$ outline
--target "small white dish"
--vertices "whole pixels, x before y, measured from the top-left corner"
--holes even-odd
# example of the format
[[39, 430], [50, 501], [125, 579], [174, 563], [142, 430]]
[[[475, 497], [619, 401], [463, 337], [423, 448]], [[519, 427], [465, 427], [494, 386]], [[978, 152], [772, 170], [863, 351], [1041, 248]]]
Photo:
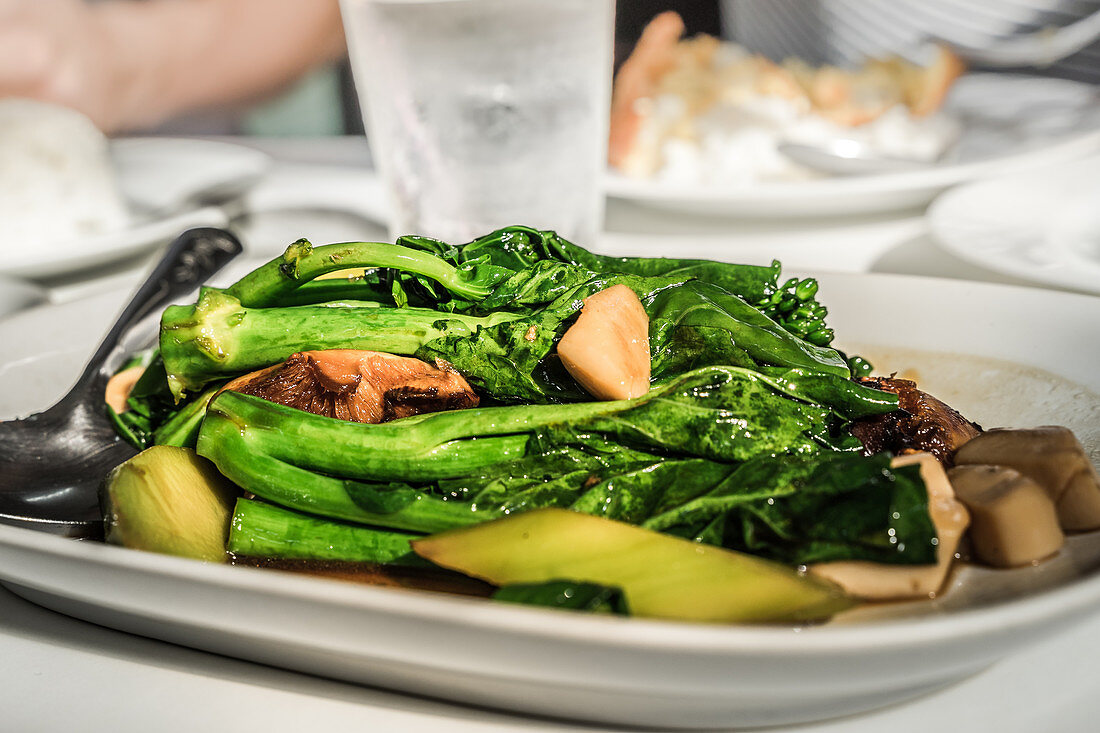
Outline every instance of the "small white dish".
[[1065, 80], [997, 74], [971, 74], [960, 79], [952, 90], [944, 109], [962, 123], [960, 139], [939, 163], [921, 169], [860, 176], [829, 177], [789, 182], [766, 182], [739, 187], [677, 184], [660, 180], [628, 178], [612, 171], [607, 174], [604, 191], [610, 197], [659, 208], [693, 214], [749, 218], [779, 218], [870, 214], [925, 206], [940, 192], [961, 183], [1080, 158], [1100, 151], [1100, 97], [1093, 85]]
[[[882, 707], [946, 686], [1039, 639], [1055, 634], [1100, 608], [1100, 534], [1080, 536], [1057, 560], [1017, 572], [961, 569], [950, 590], [935, 602], [902, 605], [885, 614], [867, 611], [812, 628], [694, 625], [571, 614], [434, 594], [348, 584], [253, 569], [209, 565], [0, 526], [0, 579], [14, 591], [49, 608], [111, 627], [210, 651], [329, 677], [464, 702], [557, 717], [656, 727], [686, 728], [772, 725], [827, 718]], [[821, 298], [846, 346], [869, 355], [883, 373], [899, 370], [985, 426], [1060, 423], [1072, 427], [1093, 454], [1100, 459], [1100, 342], [1082, 337], [1100, 318], [1100, 300], [1088, 296], [974, 283], [895, 276], [821, 275]], [[109, 293], [82, 302], [37, 309], [0, 323], [0, 340], [12, 346], [0, 355], [0, 418], [40, 409], [63, 392], [94, 345], [96, 324], [106, 324], [124, 295]]]
[[929, 209], [928, 217], [932, 234], [944, 249], [973, 264], [1027, 280], [1100, 294], [1100, 155], [1086, 159], [1049, 167], [1030, 173], [974, 183], [951, 191], [938, 198]]
[[78, 240], [45, 243], [11, 249], [0, 262], [0, 272], [27, 277], [41, 278], [72, 273], [91, 267], [108, 264], [148, 251], [191, 227], [224, 225], [229, 218], [218, 204], [242, 195], [268, 171], [272, 161], [266, 154], [244, 146], [210, 140], [150, 137], [117, 139], [111, 142], [111, 155], [121, 192], [130, 210], [132, 222], [124, 229]]

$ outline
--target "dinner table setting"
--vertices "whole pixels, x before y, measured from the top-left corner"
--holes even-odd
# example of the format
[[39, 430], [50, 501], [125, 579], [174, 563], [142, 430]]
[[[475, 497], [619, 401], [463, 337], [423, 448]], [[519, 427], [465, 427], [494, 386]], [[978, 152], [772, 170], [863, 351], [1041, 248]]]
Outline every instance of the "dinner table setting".
[[[1100, 482], [1100, 86], [1036, 75], [958, 42], [851, 68], [768, 60], [722, 39], [688, 35], [675, 13], [656, 16], [613, 76], [614, 1], [342, 0], [343, 29], [366, 134], [285, 135], [144, 131], [100, 134], [92, 123], [0, 95], [0, 187], [9, 186], [6, 218], [29, 211], [0, 267], [0, 718], [0, 730], [224, 730], [535, 731], [1091, 731], [1100, 713]], [[878, 465], [866, 484], [897, 497], [919, 485], [921, 525], [895, 497], [880, 542], [841, 534], [768, 543], [786, 494], [767, 499], [757, 529], [731, 541], [733, 520], [688, 527], [721, 492], [626, 523], [591, 503], [504, 504], [499, 517], [447, 520], [466, 506], [457, 469], [346, 468], [407, 460], [393, 442], [343, 458], [331, 411], [294, 424], [291, 402], [262, 413], [259, 386], [324, 350], [379, 352], [368, 318], [422, 317], [417, 330], [438, 335], [392, 351], [462, 388], [437, 417], [477, 408], [427, 455], [433, 461], [457, 444], [506, 445], [503, 478], [517, 478], [535, 446], [602, 435], [598, 453], [650, 450], [649, 475], [679, 462], [664, 500], [756, 436], [754, 418], [781, 433], [788, 417], [808, 436], [737, 461], [812, 459], [827, 448], [837, 452], [834, 484], [869, 441], [853, 427], [895, 409], [875, 402], [867, 383], [915, 383], [977, 442], [1010, 428], [1062, 425], [1057, 452], [1078, 467], [1073, 507], [1049, 498], [1041, 481], [964, 493], [965, 453], [906, 448]], [[138, 461], [160, 450], [188, 451], [204, 484], [230, 486], [213, 556], [129, 532], [124, 481], [157, 488]], [[741, 360], [655, 372], [668, 357], [651, 318], [694, 286], [705, 308], [719, 309]], [[571, 557], [610, 523], [634, 533], [573, 579], [551, 561], [557, 538], [501, 561], [461, 546], [465, 534], [513, 524], [526, 540], [548, 521], [579, 523], [560, 551]], [[671, 414], [625, 430], [628, 406], [714, 399], [728, 382], [685, 382], [706, 369], [768, 392], [775, 418], [758, 395], [716, 414], [741, 426], [732, 438]], [[233, 543], [249, 507], [292, 513], [318, 535], [316, 555], [252, 556]], [[645, 361], [640, 392], [596, 385], [565, 342], [592, 322], [597, 364], [615, 360], [639, 311]], [[513, 383], [500, 374], [524, 361], [498, 350], [487, 368], [469, 354], [493, 328], [528, 322], [499, 348], [536, 349], [564, 283], [585, 293], [555, 322], [554, 357]], [[900, 590], [864, 590], [857, 571], [896, 567], [875, 561], [927, 528], [933, 537], [919, 573]], [[821, 603], [781, 595], [774, 613], [751, 606], [752, 588], [709, 605], [710, 569], [723, 562]], [[646, 561], [665, 568], [675, 593], [604, 580], [630, 552], [647, 553], [645, 535], [660, 538]], [[1010, 500], [1050, 533], [1045, 548], [1008, 562], [1026, 541], [976, 532], [1005, 518]], [[401, 545], [395, 561], [340, 556], [342, 531]], [[767, 283], [756, 295], [732, 295], [710, 281], [729, 262]], [[320, 319], [359, 317], [361, 330], [327, 346], [296, 313]], [[342, 383], [344, 362], [308, 361], [324, 388], [358, 396], [369, 376]], [[432, 408], [396, 414], [386, 392], [377, 424], [431, 425]], [[1068, 57], [1097, 22], [1091, 17], [1050, 41]], [[623, 500], [594, 473], [582, 482], [608, 508]], [[151, 373], [175, 401], [166, 419], [143, 381]], [[399, 580], [435, 562], [442, 590]], [[233, 363], [245, 338], [265, 361]], [[424, 520], [384, 491], [439, 513]], [[839, 498], [810, 513], [844, 518]], [[569, 582], [550, 603], [537, 585]], [[118, 401], [111, 390], [128, 370], [135, 374]], [[36, 162], [36, 146], [70, 142]], [[622, 288], [627, 305], [598, 299]], [[550, 565], [527, 580], [521, 564]], [[478, 435], [479, 415], [501, 415]], [[850, 93], [835, 105], [822, 89]], [[62, 233], [32, 241], [47, 224]]]

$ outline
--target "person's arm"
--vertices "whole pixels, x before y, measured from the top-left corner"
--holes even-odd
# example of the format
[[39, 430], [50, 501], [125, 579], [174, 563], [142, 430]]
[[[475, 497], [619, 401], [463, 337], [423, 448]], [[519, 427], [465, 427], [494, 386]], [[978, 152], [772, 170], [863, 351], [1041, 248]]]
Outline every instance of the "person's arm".
[[88, 5], [81, 0], [0, 0], [0, 96], [25, 96], [67, 105], [85, 113], [107, 132], [150, 127], [180, 112], [261, 97], [292, 81], [314, 67], [339, 57], [345, 50], [337, 0], [112, 0]]

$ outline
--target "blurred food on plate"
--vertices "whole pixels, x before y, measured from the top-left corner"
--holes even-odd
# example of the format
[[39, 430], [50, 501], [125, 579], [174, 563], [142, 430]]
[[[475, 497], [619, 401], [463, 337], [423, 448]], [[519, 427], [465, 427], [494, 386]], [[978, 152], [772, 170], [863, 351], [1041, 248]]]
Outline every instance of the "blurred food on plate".
[[757, 181], [806, 179], [818, 175], [783, 156], [777, 148], [782, 141], [818, 145], [839, 139], [852, 139], [880, 155], [931, 162], [939, 158], [957, 137], [958, 124], [940, 109], [955, 79], [964, 71], [964, 65], [947, 47], [937, 47], [933, 60], [924, 67], [896, 57], [868, 60], [860, 68], [815, 67], [795, 57], [777, 63], [734, 44], [704, 34], [683, 41], [684, 25], [677, 14], [669, 11], [654, 18], [616, 77], [612, 103], [609, 162], [623, 174], [634, 177], [654, 177], [681, 184], [747, 184]]
[[115, 231], [128, 225], [129, 217], [117, 184], [106, 138], [87, 117], [68, 108], [30, 100], [9, 98], [0, 100], [0, 237], [10, 246], [70, 240]]

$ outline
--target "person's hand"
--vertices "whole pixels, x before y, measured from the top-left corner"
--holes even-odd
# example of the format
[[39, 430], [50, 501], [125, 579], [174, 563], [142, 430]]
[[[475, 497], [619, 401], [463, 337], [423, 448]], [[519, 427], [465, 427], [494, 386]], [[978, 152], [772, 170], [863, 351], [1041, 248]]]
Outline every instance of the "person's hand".
[[127, 113], [125, 74], [117, 62], [119, 49], [109, 26], [93, 6], [81, 0], [0, 0], [0, 97], [19, 96], [65, 105], [86, 114], [102, 129], [109, 131], [117, 128]]
[[21, 96], [64, 105], [84, 113], [106, 132], [145, 129], [184, 111], [246, 102], [275, 92], [317, 66], [340, 57], [345, 49], [337, 0], [105, 0], [99, 3], [82, 0], [0, 0], [0, 97]]

